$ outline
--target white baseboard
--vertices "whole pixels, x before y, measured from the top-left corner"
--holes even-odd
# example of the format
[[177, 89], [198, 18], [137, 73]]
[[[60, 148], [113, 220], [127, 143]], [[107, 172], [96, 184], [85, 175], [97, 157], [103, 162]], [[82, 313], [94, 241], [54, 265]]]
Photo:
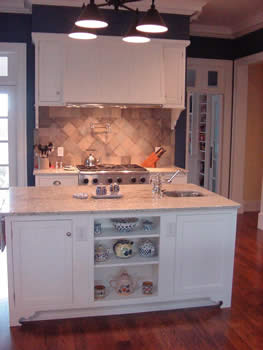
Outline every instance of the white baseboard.
[[263, 212], [260, 212], [258, 216], [258, 227], [257, 225], [258, 229], [263, 230]]
[[246, 212], [260, 211], [260, 202], [261, 204], [260, 200], [244, 200], [243, 203], [243, 211]]

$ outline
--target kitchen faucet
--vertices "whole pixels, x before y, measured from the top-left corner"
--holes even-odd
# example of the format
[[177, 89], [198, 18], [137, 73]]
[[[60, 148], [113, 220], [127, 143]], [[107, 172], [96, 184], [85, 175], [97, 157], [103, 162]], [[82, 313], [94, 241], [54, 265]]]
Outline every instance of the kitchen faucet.
[[167, 182], [170, 183], [171, 183], [174, 178], [179, 174], [181, 173], [185, 174], [184, 170], [180, 169], [176, 170], [176, 172], [171, 176], [172, 177], [168, 179]]

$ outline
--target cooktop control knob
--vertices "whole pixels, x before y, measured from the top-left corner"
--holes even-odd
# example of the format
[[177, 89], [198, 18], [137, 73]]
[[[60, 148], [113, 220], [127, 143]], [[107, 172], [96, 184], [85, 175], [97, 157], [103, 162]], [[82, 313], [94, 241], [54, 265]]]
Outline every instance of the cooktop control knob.
[[108, 180], [107, 180], [110, 185], [113, 181], [113, 179], [112, 178], [108, 178]]
[[136, 183], [136, 178], [132, 177], [134, 178], [131, 178], [131, 182], [134, 183]]
[[141, 183], [145, 183], [146, 180], [143, 176], [140, 180]]
[[117, 180], [118, 183], [122, 183], [122, 179], [118, 177]]
[[93, 184], [97, 184], [98, 182], [98, 178], [97, 180], [96, 178], [92, 180]]
[[88, 184], [89, 182], [89, 178], [88, 180], [87, 178], [83, 180], [84, 184]]

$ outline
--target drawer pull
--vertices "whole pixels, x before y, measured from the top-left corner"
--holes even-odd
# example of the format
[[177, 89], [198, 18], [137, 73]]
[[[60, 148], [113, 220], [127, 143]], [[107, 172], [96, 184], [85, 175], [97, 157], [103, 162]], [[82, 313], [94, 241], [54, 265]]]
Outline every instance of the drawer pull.
[[61, 185], [61, 181], [57, 180], [56, 179], [53, 183], [53, 185], [57, 186], [60, 185]]
[[67, 232], [66, 234], [69, 238], [71, 236], [71, 232]]

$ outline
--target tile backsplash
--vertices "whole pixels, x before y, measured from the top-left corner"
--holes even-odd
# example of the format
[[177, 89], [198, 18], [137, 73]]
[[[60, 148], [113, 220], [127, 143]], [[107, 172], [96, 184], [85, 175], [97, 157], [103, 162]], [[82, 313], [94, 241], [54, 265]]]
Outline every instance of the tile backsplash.
[[[39, 116], [39, 129], [35, 131], [35, 143], [47, 144], [48, 142], [52, 142], [56, 148], [61, 146], [64, 147], [64, 152], [63, 163], [72, 165], [83, 164], [89, 153], [91, 152], [104, 163], [125, 163], [129, 162], [134, 163], [141, 164], [145, 158], [153, 152], [156, 146], [162, 146], [167, 150], [156, 166], [168, 166], [173, 164], [174, 158], [174, 131], [170, 130], [171, 118], [171, 110], [167, 109], [140, 109], [136, 108], [132, 109], [108, 108], [101, 109], [97, 108], [75, 108], [53, 107], [40, 107]], [[56, 149], [50, 156], [50, 160], [52, 165], [58, 160]], [[107, 125], [111, 127], [107, 131]]]

